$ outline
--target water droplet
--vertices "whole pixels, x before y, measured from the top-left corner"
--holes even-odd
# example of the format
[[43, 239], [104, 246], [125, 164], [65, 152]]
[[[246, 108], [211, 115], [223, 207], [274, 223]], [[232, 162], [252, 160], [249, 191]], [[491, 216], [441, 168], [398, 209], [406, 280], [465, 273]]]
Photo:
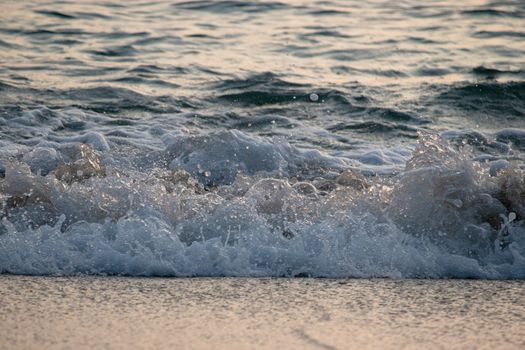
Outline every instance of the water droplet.
[[309, 95], [309, 97], [312, 102], [315, 102], [319, 100], [319, 96], [317, 94], [313, 93]]

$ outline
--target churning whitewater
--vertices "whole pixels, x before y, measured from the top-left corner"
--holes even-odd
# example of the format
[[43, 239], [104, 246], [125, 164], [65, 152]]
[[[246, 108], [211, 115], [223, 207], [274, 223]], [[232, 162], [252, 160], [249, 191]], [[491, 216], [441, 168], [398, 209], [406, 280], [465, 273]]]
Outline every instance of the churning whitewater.
[[327, 277], [400, 277], [525, 278], [525, 231], [524, 224], [525, 172], [521, 164], [511, 160], [475, 161], [469, 146], [455, 148], [444, 138], [432, 134], [422, 135], [403, 170], [394, 175], [366, 176], [349, 162], [314, 151], [302, 151], [282, 141], [250, 136], [239, 131], [224, 131], [200, 136], [160, 136], [166, 145], [163, 151], [152, 152], [130, 159], [119, 151], [114, 152], [101, 134], [93, 133], [74, 138], [43, 142], [33, 147], [15, 149], [10, 156], [3, 156], [4, 177], [0, 181], [2, 197], [2, 222], [0, 240], [0, 270], [7, 273], [68, 275], [81, 274], [152, 276], [304, 276]]

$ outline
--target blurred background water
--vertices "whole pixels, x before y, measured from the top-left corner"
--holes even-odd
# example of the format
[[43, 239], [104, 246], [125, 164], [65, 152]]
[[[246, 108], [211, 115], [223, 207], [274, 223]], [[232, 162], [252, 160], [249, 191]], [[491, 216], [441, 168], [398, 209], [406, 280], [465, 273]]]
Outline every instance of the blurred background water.
[[[5, 118], [13, 117], [17, 112], [43, 105], [54, 110], [73, 107], [113, 116], [120, 121], [119, 130], [138, 129], [140, 125], [158, 124], [168, 128], [186, 127], [195, 133], [220, 128], [234, 128], [264, 136], [283, 135], [292, 144], [350, 156], [370, 146], [383, 147], [411, 143], [420, 129], [437, 131], [472, 129], [489, 134], [506, 127], [523, 127], [525, 62], [525, 4], [521, 1], [362, 1], [131, 1], [124, 3], [108, 1], [7, 1], [2, 4], [1, 52], [2, 112]], [[112, 128], [104, 124], [88, 126], [109, 133]], [[81, 125], [73, 125], [63, 131], [79, 131]], [[315, 102], [308, 97], [313, 92], [320, 97]]]

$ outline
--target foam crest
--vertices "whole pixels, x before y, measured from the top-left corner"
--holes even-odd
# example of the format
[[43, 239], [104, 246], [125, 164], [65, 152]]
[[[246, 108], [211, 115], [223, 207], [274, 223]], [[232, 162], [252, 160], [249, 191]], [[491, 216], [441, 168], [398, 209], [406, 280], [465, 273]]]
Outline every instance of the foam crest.
[[282, 141], [252, 137], [237, 130], [198, 136], [164, 136], [165, 151], [142, 157], [158, 159], [147, 170], [118, 165], [119, 152], [69, 138], [31, 150], [20, 149], [20, 155], [6, 158], [4, 178], [0, 179], [2, 219], [0, 230], [0, 272], [26, 274], [95, 274], [157, 276], [258, 276], [492, 278], [525, 278], [525, 172], [516, 161], [508, 160], [504, 167], [494, 167], [489, 163], [476, 161], [469, 147], [456, 148], [444, 139], [434, 135], [422, 135], [404, 171], [394, 176], [365, 177], [342, 160], [315, 152], [302, 151]]
[[335, 170], [341, 170], [349, 164], [341, 159], [324, 155], [318, 151], [301, 151], [282, 140], [276, 139], [270, 141], [235, 130], [218, 132], [210, 135], [171, 137], [164, 137], [166, 148], [165, 156], [168, 160], [170, 169], [184, 169], [202, 182], [216, 184], [231, 184], [238, 173], [252, 175], [261, 172], [271, 175], [293, 176], [295, 174]]

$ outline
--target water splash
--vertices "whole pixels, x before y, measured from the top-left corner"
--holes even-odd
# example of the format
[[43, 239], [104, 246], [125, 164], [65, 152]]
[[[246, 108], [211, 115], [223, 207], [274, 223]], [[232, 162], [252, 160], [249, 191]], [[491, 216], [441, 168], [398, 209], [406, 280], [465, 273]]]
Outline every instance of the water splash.
[[[98, 150], [88, 144], [63, 143], [53, 151], [37, 149], [4, 163], [6, 171], [0, 185], [2, 196], [2, 233], [0, 237], [0, 271], [27, 274], [98, 274], [188, 276], [240, 276], [409, 277], [525, 278], [525, 229], [523, 219], [525, 192], [525, 172], [515, 163], [491, 176], [489, 164], [474, 162], [468, 149], [456, 149], [444, 139], [434, 135], [422, 137], [404, 171], [393, 177], [365, 177], [318, 153], [310, 154], [285, 144], [254, 138], [239, 132], [188, 138], [180, 144], [174, 137], [160, 155], [161, 162], [146, 171], [118, 166], [110, 151]], [[38, 167], [45, 159], [45, 173]], [[204, 173], [194, 163], [206, 166]]]

